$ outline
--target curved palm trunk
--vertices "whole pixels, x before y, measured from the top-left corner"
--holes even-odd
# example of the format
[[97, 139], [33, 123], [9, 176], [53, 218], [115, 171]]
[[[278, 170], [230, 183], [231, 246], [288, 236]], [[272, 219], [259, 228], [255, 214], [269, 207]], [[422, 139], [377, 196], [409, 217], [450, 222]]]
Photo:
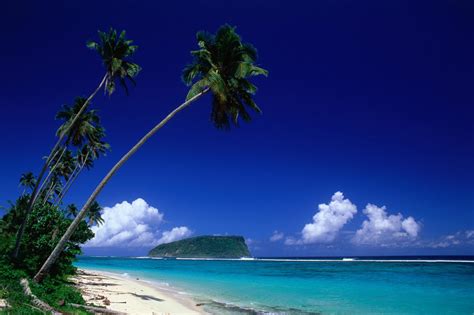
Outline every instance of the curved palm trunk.
[[38, 189], [42, 179], [45, 173], [49, 166], [54, 155], [65, 136], [69, 130], [76, 122], [82, 113], [87, 107], [89, 103], [103, 86], [107, 79], [108, 75], [106, 73], [99, 85], [94, 92], [90, 95], [69, 126], [60, 136], [58, 140], [49, 155], [41, 170], [34, 188], [29, 201], [26, 213], [20, 228], [17, 234], [15, 248], [12, 256], [15, 259], [17, 259], [19, 255], [21, 241], [23, 236], [27, 220], [30, 213], [34, 204], [39, 193]]
[[66, 146], [65, 146], [61, 153], [61, 154], [58, 159], [54, 166], [53, 166], [45, 179], [38, 190], [38, 195], [41, 194], [42, 191], [45, 186], [50, 178], [50, 177], [54, 172], [54, 171], [57, 167], [59, 165], [60, 161], [64, 154], [67, 148]]
[[58, 196], [54, 202], [55, 205], [59, 205], [63, 198], [76, 178], [81, 170], [79, 164], [76, 164], [76, 166], [72, 173], [72, 174], [69, 179], [66, 183], [63, 190], [59, 196]]
[[[89, 151], [86, 155], [86, 156], [82, 165], [77, 165], [70, 179], [66, 184], [62, 192], [57, 201], [55, 201], [55, 204], [58, 206], [66, 194], [73, 183], [79, 175], [83, 169], [84, 167], [90, 152]], [[79, 169], [77, 170], [77, 167], [79, 166]]]
[[55, 191], [58, 186], [57, 187], [57, 182], [52, 182], [50, 187], [45, 196], [43, 201], [43, 205], [45, 205], [48, 201], [51, 195], [52, 196], [55, 192]]
[[188, 106], [204, 94], [209, 91], [208, 87], [201, 92], [188, 100], [179, 106], [174, 110], [152, 129], [142, 138], [119, 160], [102, 180], [87, 201], [73, 221], [52, 252], [34, 278], [34, 281], [41, 282], [44, 277], [49, 271], [51, 267], [56, 261], [79, 224], [85, 217], [90, 207], [106, 184], [111, 178], [132, 155], [150, 138], [160, 129], [173, 117], [179, 112]]

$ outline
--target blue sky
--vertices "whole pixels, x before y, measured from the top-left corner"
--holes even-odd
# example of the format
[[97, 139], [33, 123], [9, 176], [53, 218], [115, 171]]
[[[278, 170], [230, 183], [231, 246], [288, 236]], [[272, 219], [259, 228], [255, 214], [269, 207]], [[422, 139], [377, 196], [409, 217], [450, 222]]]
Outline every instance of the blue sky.
[[[61, 105], [71, 103], [75, 96], [90, 94], [103, 76], [103, 68], [95, 53], [85, 48], [85, 42], [96, 37], [96, 30], [112, 27], [126, 30], [140, 47], [134, 60], [144, 68], [129, 96], [120, 91], [111, 97], [99, 95], [92, 104], [99, 110], [113, 151], [89, 172], [81, 175], [66, 201], [82, 205], [107, 170], [149, 129], [185, 98], [186, 88], [180, 79], [181, 70], [190, 60], [189, 50], [196, 49], [195, 34], [198, 30], [214, 31], [224, 23], [234, 24], [244, 40], [253, 43], [259, 51], [259, 64], [270, 71], [269, 77], [254, 80], [260, 89], [255, 98], [264, 113], [251, 122], [229, 132], [217, 131], [209, 121], [209, 99], [201, 100], [175, 118], [135, 155], [117, 174], [98, 198], [101, 205], [111, 207], [120, 203], [126, 208], [139, 198], [140, 210], [117, 210], [124, 215], [144, 211], [156, 218], [149, 223], [145, 216], [135, 218], [137, 224], [144, 223], [155, 242], [175, 227], [186, 227], [195, 234], [238, 234], [247, 237], [255, 255], [444, 254], [473, 254], [474, 202], [472, 179], [474, 175], [474, 108], [474, 26], [473, 5], [465, 1], [439, 2], [403, 1], [191, 1], [170, 3], [119, 1], [99, 1], [38, 2], [16, 1], [3, 4], [1, 14], [3, 74], [0, 78], [1, 153], [0, 205], [5, 206], [18, 195], [18, 178], [23, 171], [40, 171], [41, 159], [54, 143], [53, 135], [59, 123], [52, 118]], [[334, 207], [337, 224], [321, 214], [315, 223], [313, 218], [338, 190], [357, 208], [355, 213], [342, 207], [342, 219]], [[86, 253], [143, 254], [147, 251], [142, 247], [117, 248], [88, 247]], [[372, 244], [359, 244], [355, 240], [358, 229], [372, 236]], [[416, 233], [409, 234], [402, 223], [410, 217], [416, 222]], [[379, 217], [371, 217], [363, 211], [369, 203], [377, 206]], [[320, 236], [305, 238], [304, 228], [308, 224], [317, 230]], [[272, 243], [269, 239], [275, 231], [282, 237]], [[388, 229], [376, 230], [377, 223], [388, 224]]]

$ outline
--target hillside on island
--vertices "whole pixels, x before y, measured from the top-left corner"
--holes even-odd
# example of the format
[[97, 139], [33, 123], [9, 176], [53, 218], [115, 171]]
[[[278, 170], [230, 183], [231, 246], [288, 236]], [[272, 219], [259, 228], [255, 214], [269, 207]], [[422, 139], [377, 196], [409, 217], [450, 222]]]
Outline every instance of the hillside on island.
[[241, 236], [199, 236], [159, 245], [150, 251], [148, 255], [154, 257], [171, 257], [194, 258], [233, 258], [250, 257], [251, 255], [243, 237]]

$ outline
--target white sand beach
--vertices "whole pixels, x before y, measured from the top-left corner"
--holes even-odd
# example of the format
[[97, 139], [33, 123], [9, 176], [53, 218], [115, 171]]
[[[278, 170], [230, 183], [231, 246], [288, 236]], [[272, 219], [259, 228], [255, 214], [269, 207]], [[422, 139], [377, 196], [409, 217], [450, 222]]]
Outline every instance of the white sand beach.
[[154, 286], [142, 280], [130, 278], [111, 273], [93, 270], [79, 270], [77, 275], [72, 279], [80, 289], [87, 304], [96, 306], [105, 307], [110, 310], [121, 312], [127, 314], [138, 314], [142, 315], [149, 314], [206, 314], [194, 301], [188, 298], [175, 296], [171, 293]]

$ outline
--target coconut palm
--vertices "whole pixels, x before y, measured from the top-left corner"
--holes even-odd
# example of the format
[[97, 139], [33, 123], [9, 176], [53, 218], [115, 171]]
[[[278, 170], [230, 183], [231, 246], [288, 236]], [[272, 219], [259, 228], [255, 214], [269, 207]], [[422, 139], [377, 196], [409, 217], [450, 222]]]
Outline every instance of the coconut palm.
[[[64, 105], [60, 111], [56, 114], [56, 118], [65, 121], [57, 130], [57, 135], [64, 133], [66, 134], [65, 144], [79, 147], [88, 141], [92, 141], [97, 134], [96, 130], [100, 124], [100, 118], [98, 115], [96, 110], [82, 111], [81, 110], [87, 100], [82, 97], [77, 97], [72, 106]], [[71, 124], [72, 120], [77, 116], [77, 118], [73, 126]], [[81, 111], [81, 114], [77, 114]]]
[[53, 174], [58, 166], [63, 162], [64, 165], [63, 156], [67, 149], [71, 145], [77, 147], [81, 146], [87, 141], [92, 142], [97, 140], [96, 138], [103, 134], [103, 129], [100, 125], [100, 119], [95, 110], [83, 111], [78, 117], [73, 127], [70, 125], [72, 120], [76, 117], [77, 113], [80, 112], [82, 107], [86, 101], [86, 99], [78, 96], [72, 106], [64, 105], [60, 111], [56, 115], [56, 119], [60, 119], [64, 121], [57, 131], [57, 136], [65, 132], [66, 134], [66, 138], [64, 143], [64, 147], [59, 156], [59, 158], [53, 158], [51, 170], [39, 189], [39, 193], [41, 194], [43, 188], [48, 182], [49, 177]]
[[71, 150], [66, 150], [64, 155], [63, 155], [62, 159], [55, 164], [55, 168], [51, 172], [53, 175], [50, 182], [48, 182], [49, 187], [48, 192], [44, 193], [43, 205], [50, 199], [50, 197], [54, 195], [59, 196], [59, 195], [63, 189], [63, 186], [61, 182], [61, 177], [67, 182], [71, 176], [74, 168], [75, 163], [75, 159], [73, 155]]
[[74, 204], [71, 204], [66, 207], [66, 216], [69, 217], [74, 218], [77, 214], [79, 210], [77, 208]]
[[124, 89], [126, 93], [128, 93], [127, 80], [135, 85], [134, 79], [140, 71], [141, 67], [135, 63], [134, 63], [127, 59], [134, 54], [138, 47], [137, 45], [132, 45], [133, 41], [131, 40], [127, 40], [125, 30], [118, 34], [116, 30], [111, 27], [108, 33], [100, 31], [98, 32], [100, 41], [98, 42], [91, 41], [87, 43], [88, 47], [98, 52], [103, 62], [107, 72], [105, 84], [105, 88], [109, 95], [115, 91], [115, 87], [117, 80]]
[[[102, 140], [97, 141], [93, 140], [95, 141], [91, 141], [82, 148], [76, 157], [75, 162], [75, 167], [72, 173], [72, 175], [67, 181], [62, 192], [59, 196], [55, 204], [59, 205], [66, 194], [83, 169], [85, 168], [89, 170], [93, 165], [95, 160], [101, 156], [105, 156], [107, 151], [110, 150], [110, 145]], [[95, 137], [99, 138], [103, 136], [98, 135]]]
[[30, 189], [31, 191], [34, 187], [36, 182], [36, 179], [32, 172], [28, 172], [23, 174], [22, 175], [19, 182], [20, 182], [20, 186], [23, 186], [24, 188], [22, 195], [24, 195], [25, 191], [25, 189]]
[[[72, 120], [69, 127], [74, 126], [78, 118], [98, 92], [104, 86], [110, 96], [115, 90], [115, 82], [118, 80], [128, 94], [128, 89], [126, 83], [127, 79], [135, 84], [134, 78], [137, 76], [141, 69], [138, 65], [130, 61], [138, 46], [132, 45], [133, 41], [126, 38], [125, 31], [122, 31], [118, 37], [117, 32], [112, 27], [108, 33], [99, 31], [99, 42], [88, 42], [86, 46], [98, 52], [106, 69], [106, 72], [98, 86], [86, 100], [81, 109]], [[51, 151], [38, 176], [37, 181], [28, 204], [25, 216], [17, 235], [13, 258], [18, 258], [22, 238], [28, 217], [39, 193], [38, 189], [43, 177], [47, 170], [52, 160], [53, 156], [57, 151], [69, 129], [65, 129], [59, 136], [59, 138]]]
[[42, 280], [59, 256], [68, 241], [96, 198], [107, 183], [118, 170], [139, 148], [174, 116], [210, 90], [212, 94], [211, 118], [217, 128], [229, 127], [229, 119], [236, 125], [240, 116], [244, 120], [250, 120], [250, 116], [246, 111], [245, 106], [260, 112], [251, 96], [256, 92], [256, 88], [248, 79], [255, 75], [267, 75], [267, 71], [255, 65], [257, 54], [255, 49], [251, 45], [242, 43], [241, 39], [233, 27], [225, 25], [218, 30], [215, 36], [202, 32], [197, 33], [198, 45], [200, 49], [191, 53], [194, 58], [193, 63], [186, 67], [183, 74], [183, 79], [186, 84], [192, 85], [184, 103], [179, 106], [154, 127], [129, 150], [114, 166], [98, 185], [60, 240], [55, 248], [34, 278], [37, 282]]
[[104, 220], [101, 215], [102, 208], [97, 201], [94, 201], [90, 207], [87, 215], [88, 223], [89, 228], [95, 224], [100, 225], [104, 223]]

